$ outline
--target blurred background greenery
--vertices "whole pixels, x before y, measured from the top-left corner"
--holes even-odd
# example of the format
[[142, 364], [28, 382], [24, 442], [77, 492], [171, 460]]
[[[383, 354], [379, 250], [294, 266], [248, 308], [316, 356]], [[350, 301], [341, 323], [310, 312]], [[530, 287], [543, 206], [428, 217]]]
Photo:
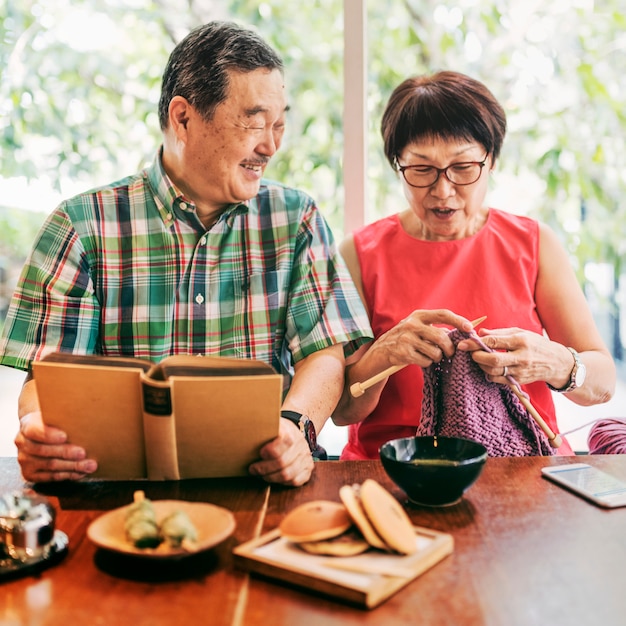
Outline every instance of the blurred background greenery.
[[[0, 27], [0, 325], [20, 267], [41, 222], [61, 198], [132, 173], [151, 159], [160, 139], [156, 110], [162, 70], [171, 49], [191, 28], [213, 19], [231, 19], [253, 26], [283, 54], [288, 87], [292, 106], [285, 143], [266, 174], [307, 190], [316, 198], [338, 240], [343, 236], [343, 0], [315, 0], [305, 4], [286, 0], [65, 0], [2, 0]], [[626, 7], [622, 0], [411, 0], [367, 1], [368, 39], [368, 222], [404, 207], [397, 179], [384, 159], [379, 131], [381, 112], [392, 89], [406, 76], [443, 69], [459, 70], [484, 81], [505, 106], [510, 127], [490, 194], [491, 205], [548, 222], [560, 234], [587, 294], [603, 334], [618, 363], [622, 364], [625, 314], [625, 281], [626, 215], [621, 205], [626, 189]]]

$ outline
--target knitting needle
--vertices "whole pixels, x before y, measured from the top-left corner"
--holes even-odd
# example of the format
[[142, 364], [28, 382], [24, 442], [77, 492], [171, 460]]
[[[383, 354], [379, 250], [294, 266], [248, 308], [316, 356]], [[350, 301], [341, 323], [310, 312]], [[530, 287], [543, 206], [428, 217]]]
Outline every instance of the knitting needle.
[[[353, 397], [359, 397], [363, 395], [367, 389], [371, 387], [400, 370], [404, 368], [407, 364], [399, 365], [392, 366], [364, 381], [354, 383], [350, 388], [350, 392]], [[483, 322], [488, 316], [483, 316], [471, 322], [473, 328], [474, 328]]]
[[558, 448], [562, 443], [562, 439], [559, 433], [555, 434], [540, 415], [523, 392], [516, 386], [511, 384], [509, 385], [517, 397], [521, 402], [535, 421], [547, 436], [551, 447]]
[[[556, 448], [562, 446], [562, 438], [560, 434], [554, 433], [551, 429], [539, 414], [526, 395], [514, 384], [509, 384], [510, 387], [531, 416], [547, 436], [551, 447]], [[406, 365], [399, 365], [388, 368], [382, 372], [362, 382], [354, 383], [350, 388], [351, 395], [354, 397], [359, 397], [363, 395], [368, 388], [374, 385], [403, 368]], [[488, 316], [484, 316], [473, 321], [472, 323], [473, 329], [485, 320]]]

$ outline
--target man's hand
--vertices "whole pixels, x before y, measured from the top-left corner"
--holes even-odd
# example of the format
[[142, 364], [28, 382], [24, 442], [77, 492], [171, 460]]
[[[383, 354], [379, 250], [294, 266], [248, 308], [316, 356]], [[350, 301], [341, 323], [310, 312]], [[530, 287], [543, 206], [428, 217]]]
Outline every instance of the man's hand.
[[15, 444], [18, 451], [18, 461], [21, 467], [22, 474], [25, 480], [32, 482], [45, 482], [67, 480], [77, 480], [97, 470], [97, 464], [94, 460], [86, 459], [86, 454], [83, 448], [67, 443], [67, 437], [64, 432], [54, 427], [46, 426], [43, 422], [40, 410], [24, 414], [20, 419], [20, 429], [15, 439]]
[[314, 467], [314, 462], [308, 445], [303, 435], [295, 424], [287, 419], [281, 417], [278, 437], [264, 446], [260, 451], [261, 460], [251, 465], [249, 469], [250, 473], [261, 477], [266, 481], [272, 483], [279, 483], [291, 486], [301, 486], [309, 480]]

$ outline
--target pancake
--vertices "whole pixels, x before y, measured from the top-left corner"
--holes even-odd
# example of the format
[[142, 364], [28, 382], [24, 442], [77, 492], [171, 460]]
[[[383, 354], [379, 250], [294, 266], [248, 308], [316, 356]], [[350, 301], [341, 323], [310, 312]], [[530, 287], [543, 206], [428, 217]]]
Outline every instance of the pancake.
[[383, 487], [373, 479], [366, 479], [360, 487], [360, 502], [369, 521], [385, 543], [393, 550], [402, 554], [413, 554], [417, 549], [416, 535], [410, 519], [401, 504]]
[[323, 500], [317, 500], [300, 505], [289, 512], [278, 526], [282, 536], [289, 540], [297, 543], [321, 541], [335, 537], [345, 532], [354, 524], [344, 505], [338, 502]]
[[307, 552], [313, 554], [344, 557], [357, 555], [362, 553], [369, 549], [370, 545], [356, 529], [352, 528], [338, 536], [326, 540], [310, 542], [302, 542], [297, 545]]
[[383, 550], [389, 550], [389, 546], [383, 541], [368, 519], [361, 504], [359, 495], [360, 486], [357, 484], [353, 485], [345, 485], [340, 488], [339, 494], [342, 501], [354, 523], [358, 528], [370, 546]]
[[313, 554], [337, 556], [349, 556], [359, 554], [371, 547], [381, 550], [403, 554], [411, 554], [417, 551], [416, 535], [411, 521], [403, 507], [390, 492], [373, 479], [366, 479], [362, 485], [344, 485], [339, 492], [341, 503], [325, 500], [318, 500], [302, 504], [287, 513], [279, 526], [280, 533], [287, 540], [297, 544], [304, 550]]

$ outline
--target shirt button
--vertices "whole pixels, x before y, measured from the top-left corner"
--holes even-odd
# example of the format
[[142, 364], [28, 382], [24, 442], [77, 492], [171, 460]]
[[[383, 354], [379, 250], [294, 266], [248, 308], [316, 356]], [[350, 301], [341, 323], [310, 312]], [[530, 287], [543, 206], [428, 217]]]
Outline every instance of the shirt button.
[[171, 213], [167, 213], [165, 217], [168, 222], [172, 220], [172, 215]]
[[204, 298], [202, 294], [200, 293], [198, 293], [195, 298], [196, 303], [200, 305], [204, 302]]
[[181, 201], [179, 205], [180, 209], [185, 210], [187, 209], [187, 203]]

